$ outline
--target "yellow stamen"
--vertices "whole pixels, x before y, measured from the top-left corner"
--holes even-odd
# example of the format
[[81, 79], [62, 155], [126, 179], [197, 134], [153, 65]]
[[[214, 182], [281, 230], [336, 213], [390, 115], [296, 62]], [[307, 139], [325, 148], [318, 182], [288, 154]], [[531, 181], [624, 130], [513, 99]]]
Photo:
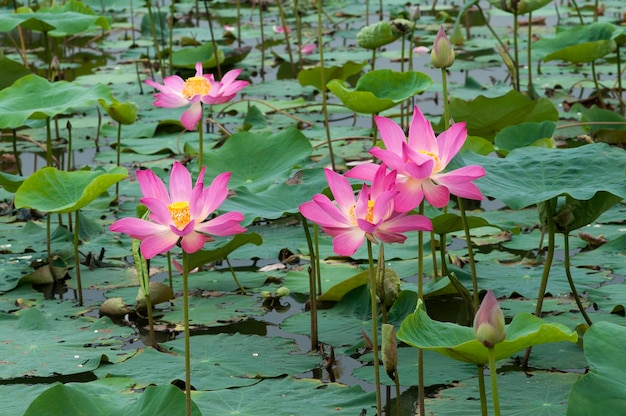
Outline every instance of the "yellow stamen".
[[424, 154], [431, 157], [436, 162], [434, 163], [439, 163], [440, 160], [438, 155], [432, 152], [424, 150], [419, 150], [418, 152], [422, 154]]
[[190, 220], [190, 207], [189, 202], [182, 201], [180, 202], [176, 202], [168, 205], [168, 209], [170, 212], [172, 220], [175, 226], [180, 230], [184, 228], [188, 224]]
[[185, 82], [182, 92], [182, 95], [188, 100], [192, 98], [197, 95], [206, 95], [210, 92], [211, 86], [210, 81], [205, 78], [201, 76], [196, 76], [188, 78]]
[[371, 200], [368, 200], [368, 204], [367, 209], [366, 216], [365, 218], [368, 222], [373, 223], [374, 217], [374, 209], [375, 201]]

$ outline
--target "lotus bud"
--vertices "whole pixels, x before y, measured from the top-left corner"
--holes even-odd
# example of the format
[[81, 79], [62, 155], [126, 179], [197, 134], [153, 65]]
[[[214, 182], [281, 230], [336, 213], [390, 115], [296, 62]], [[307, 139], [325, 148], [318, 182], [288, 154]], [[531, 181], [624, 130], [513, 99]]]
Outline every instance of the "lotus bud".
[[290, 293], [290, 289], [287, 289], [289, 288], [283, 286], [277, 289], [275, 295], [276, 293], [276, 297], [284, 297], [289, 295]]
[[394, 326], [389, 324], [382, 324], [382, 356], [383, 362], [386, 372], [391, 379], [395, 382], [398, 362], [397, 345], [395, 330]]
[[262, 291], [260, 294], [262, 298], [267, 300], [272, 298], [272, 296], [271, 292], [267, 291]]
[[447, 68], [451, 66], [454, 62], [455, 58], [455, 54], [451, 44], [448, 38], [445, 33], [443, 26], [440, 26], [439, 30], [435, 39], [431, 53], [431, 63], [437, 68]]
[[493, 348], [495, 344], [499, 343], [505, 339], [506, 335], [504, 316], [496, 298], [490, 289], [483, 299], [480, 307], [475, 316], [473, 325], [476, 338], [487, 348]]

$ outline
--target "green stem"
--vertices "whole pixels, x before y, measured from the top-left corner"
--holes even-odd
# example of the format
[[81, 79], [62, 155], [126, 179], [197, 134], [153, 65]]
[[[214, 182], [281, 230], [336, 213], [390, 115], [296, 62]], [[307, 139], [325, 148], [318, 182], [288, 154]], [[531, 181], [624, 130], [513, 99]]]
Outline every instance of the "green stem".
[[320, 259], [319, 252], [320, 252], [319, 247], [319, 227], [315, 222], [313, 225], [314, 234], [313, 237], [315, 253], [316, 253], [315, 258], [316, 281], [317, 287], [317, 296], [321, 296], [322, 292], [321, 271]]
[[379, 359], [378, 330], [377, 317], [378, 311], [377, 307], [376, 286], [376, 276], [373, 258], [372, 243], [368, 238], [367, 240], [369, 267], [369, 277], [372, 321], [372, 335], [373, 353], [376, 390], [377, 415], [382, 416], [382, 405], [380, 383], [380, 366]]
[[[541, 317], [542, 307], [547, 285], [555, 250], [555, 235], [554, 208], [556, 204], [556, 198], [554, 198], [544, 202], [546, 220], [547, 224], [548, 238], [548, 247], [541, 280], [536, 307], [534, 314], [538, 317]], [[532, 347], [526, 349], [524, 358], [522, 362], [523, 366], [527, 367]]]
[[498, 392], [497, 379], [497, 370], [495, 356], [495, 352], [494, 348], [488, 348], [489, 365], [491, 385], [492, 391], [492, 399], [494, 411], [495, 416], [500, 416], [500, 409]]
[[488, 412], [486, 392], [484, 372], [484, 365], [477, 365], [478, 373], [478, 377], [479, 391], [481, 407], [481, 416], [488, 416]]
[[395, 380], [394, 378], [396, 397], [396, 415], [398, 416], [402, 416], [402, 412], [401, 393], [400, 387], [399, 374], [397, 368], [394, 370], [395, 374]]
[[72, 161], [73, 163], [72, 156], [72, 126], [70, 121], [68, 120], [66, 124], [66, 126], [68, 133], [68, 138], [67, 159], [67, 170], [68, 172], [72, 170]]
[[158, 59], [162, 77], [164, 79], [166, 75], [165, 70], [163, 63], [159, 45], [159, 41], [156, 30], [156, 26], [154, 16], [152, 9], [152, 0], [146, 0], [146, 5], [150, 21], [150, 26], [153, 39], [154, 46], [155, 52], [155, 57]]
[[[121, 134], [122, 124], [118, 123], [117, 135], [116, 150], [116, 164], [119, 168], [120, 165], [121, 159], [121, 152], [120, 148], [121, 140]], [[119, 182], [117, 182], [116, 185], [116, 200], [119, 204]]]
[[471, 239], [468, 220], [467, 219], [463, 198], [458, 197], [458, 206], [460, 213], [464, 230], [466, 241], [471, 274], [472, 281], [473, 301], [473, 309], [474, 313], [477, 311], [480, 305], [479, 297], [479, 293], [476, 268], [475, 261]]
[[[198, 171], [200, 171], [203, 165], [203, 139], [204, 121], [204, 117], [201, 117], [201, 118], [198, 124], [198, 134], [199, 138], [198, 153]], [[204, 111], [203, 109], [202, 112]]]
[[317, 27], [318, 44], [320, 59], [320, 80], [322, 88], [322, 109], [324, 117], [324, 123], [329, 151], [329, 154], [332, 170], [336, 170], [330, 130], [327, 101], [327, 93], [324, 64], [324, 51], [322, 31], [322, 0], [317, 0], [317, 9], [318, 29]]
[[570, 265], [569, 242], [569, 233], [566, 232], [563, 234], [564, 238], [564, 267], [565, 271], [573, 296], [580, 311], [588, 326], [592, 326], [592, 322], [585, 309], [581, 301], [576, 288], [571, 272]]
[[518, 15], [514, 13], [514, 27], [513, 31], [514, 43], [514, 64], [515, 88], [519, 93], [520, 89], [519, 65], [518, 35], [518, 25], [519, 27], [518, 19]]
[[302, 223], [306, 239], [309, 252], [310, 263], [309, 282], [310, 301], [311, 331], [311, 351], [317, 351], [319, 343], [318, 340], [317, 315], [317, 302], [316, 277], [318, 265], [316, 261], [317, 257], [317, 253], [314, 249], [308, 223], [305, 217], [301, 215]]
[[534, 99], [538, 97], [534, 89], [532, 78], [532, 34], [532, 11], [531, 11], [528, 18], [529, 20], [528, 24], [527, 41], [528, 46], [527, 51], [527, 59], [528, 81], [528, 95]]
[[[208, 6], [207, 0], [204, 0], [205, 11], [206, 11], [208, 23], [209, 30], [212, 44], [215, 56], [217, 57], [218, 51], [218, 45], [215, 38], [213, 28], [211, 14], [210, 10]], [[219, 59], [215, 59], [218, 79], [222, 79], [222, 74], [221, 67]]]
[[449, 127], [449, 123], [450, 119], [449, 110], [448, 94], [447, 85], [447, 75], [446, 68], [441, 68], [442, 84], [442, 98], [444, 106], [444, 112], [443, 116], [444, 120], [444, 130], [447, 130]]
[[575, 9], [576, 9], [579, 20], [580, 25], [583, 25], [584, 23], [582, 16], [582, 15], [581, 11], [576, 2], [576, 0], [571, 0], [572, 4], [573, 4]]
[[50, 117], [46, 118], [46, 158], [47, 166], [50, 168], [53, 164], [52, 145], [51, 130], [50, 121]]
[[285, 36], [286, 47], [290, 62], [292, 71], [292, 77], [295, 79], [297, 76], [297, 72], [292, 52], [291, 47], [288, 30], [287, 31], [287, 27], [286, 19], [284, 11], [282, 4], [282, 0], [276, 0], [276, 4], [278, 7], [281, 24], [284, 30], [283, 29], [284, 38]]
[[17, 147], [17, 136], [16, 129], [12, 129], [12, 143], [13, 153], [16, 161], [18, 174], [22, 176], [21, 162], [18, 154]]
[[171, 253], [169, 250], [167, 253], [167, 258], [168, 276], [170, 289], [174, 290], [173, 289], [173, 279], [172, 266]]
[[246, 291], [244, 287], [239, 282], [234, 269], [228, 257], [224, 257], [226, 261], [232, 276], [240, 291], [245, 295], [246, 293]]
[[[419, 348], [418, 351], [418, 403], [419, 415], [425, 415], [425, 397], [424, 374], [424, 367], [423, 369], [424, 362], [423, 349]], [[423, 300], [423, 231], [418, 231], [418, 300]], [[419, 214], [424, 215], [424, 201], [422, 201], [419, 206]]]
[[602, 108], [606, 108], [602, 95], [602, 91], [599, 84], [595, 66], [595, 61], [592, 61], [591, 64], [592, 73], [593, 81], [596, 89], [597, 99], [598, 97], [599, 106]]
[[185, 358], [185, 384], [186, 406], [186, 415], [191, 416], [192, 411], [191, 390], [191, 377], [190, 354], [190, 340], [189, 317], [189, 305], [188, 282], [189, 266], [188, 255], [184, 250], [182, 254], [183, 270], [183, 300], [184, 322], [184, 336]]
[[617, 66], [617, 74], [618, 91], [617, 96], [619, 101], [620, 113], [623, 117], [625, 113], [625, 105], [623, 97], [622, 99], [622, 95], [623, 87], [622, 89], [621, 63], [620, 48], [618, 47], [616, 48]]
[[73, 241], [76, 272], [77, 287], [78, 295], [79, 306], [83, 306], [83, 299], [81, 278], [80, 271], [80, 262], [78, 246], [79, 240], [79, 209], [75, 213], [75, 225], [73, 235]]

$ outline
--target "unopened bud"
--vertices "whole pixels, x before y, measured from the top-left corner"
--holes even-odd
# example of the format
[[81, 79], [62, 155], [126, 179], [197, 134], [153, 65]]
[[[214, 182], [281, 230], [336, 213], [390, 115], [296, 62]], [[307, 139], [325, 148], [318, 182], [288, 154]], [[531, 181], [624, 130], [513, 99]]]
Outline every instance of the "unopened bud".
[[284, 297], [289, 295], [290, 293], [290, 289], [286, 287], [281, 287], [277, 289], [275, 294], [276, 294], [277, 297]]
[[475, 316], [473, 325], [476, 338], [487, 348], [493, 348], [494, 345], [502, 341], [506, 338], [506, 333], [504, 316], [496, 298], [490, 289], [485, 296], [478, 311]]
[[431, 63], [437, 68], [447, 68], [451, 66], [454, 62], [455, 58], [455, 54], [451, 44], [442, 26], [440, 26], [439, 30], [435, 39], [431, 53]]

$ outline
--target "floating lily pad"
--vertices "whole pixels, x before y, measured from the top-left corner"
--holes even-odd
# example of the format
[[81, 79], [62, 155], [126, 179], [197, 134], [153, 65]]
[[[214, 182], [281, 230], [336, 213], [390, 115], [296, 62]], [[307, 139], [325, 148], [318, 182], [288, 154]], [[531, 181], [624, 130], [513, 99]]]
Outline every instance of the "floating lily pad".
[[234, 414], [240, 416], [272, 416], [277, 414], [277, 409], [285, 409], [290, 414], [301, 416], [338, 415], [352, 416], [359, 415], [363, 409], [375, 410], [376, 399], [373, 392], [365, 393], [360, 386], [349, 387], [336, 383], [323, 383], [318, 380], [310, 379], [296, 379], [289, 377], [264, 380], [244, 389], [232, 389], [204, 392], [196, 392], [193, 398], [205, 415], [221, 415]]
[[295, 129], [288, 129], [275, 134], [244, 132], [231, 135], [224, 145], [218, 149], [205, 152], [204, 161], [207, 168], [206, 173], [207, 179], [226, 171], [233, 172], [228, 185], [231, 190], [241, 187], [253, 192], [260, 192], [275, 184], [285, 182], [289, 177], [292, 171], [296, 166], [304, 164], [312, 151], [310, 143], [302, 133]]
[[605, 322], [596, 322], [584, 335], [585, 356], [590, 365], [590, 371], [576, 382], [572, 388], [568, 400], [567, 416], [589, 416], [597, 414], [598, 409], [602, 409], [603, 414], [616, 416], [621, 414], [626, 405], [626, 358], [623, 353], [623, 347], [626, 342], [626, 327]]
[[[235, 387], [249, 386], [258, 383], [260, 378], [275, 377], [289, 374], [296, 375], [310, 370], [319, 364], [319, 356], [313, 355], [293, 354], [299, 350], [294, 341], [282, 338], [268, 338], [255, 335], [229, 334], [222, 333], [214, 335], [198, 335], [191, 338], [190, 348], [192, 384], [197, 390], [220, 390]], [[122, 363], [103, 366], [96, 371], [98, 375], [110, 377], [125, 377], [133, 379], [140, 387], [151, 383], [168, 384], [177, 379], [185, 380], [184, 363], [184, 339], [177, 339], [160, 345], [172, 353], [163, 353], [147, 347]]]
[[[56, 384], [39, 395], [30, 405], [24, 414], [26, 416], [44, 415], [55, 416], [79, 416], [87, 413], [93, 415], [128, 414], [146, 416], [158, 414], [166, 414], [174, 416], [185, 416], [185, 393], [173, 385], [149, 386], [140, 394], [132, 394], [132, 385], [130, 380], [113, 378], [84, 383]], [[201, 414], [196, 404], [192, 403], [192, 415], [197, 416]]]
[[0, 342], [7, 347], [3, 357], [4, 363], [0, 369], [0, 379], [28, 377], [50, 377], [61, 374], [75, 374], [91, 371], [98, 367], [103, 355], [111, 353], [112, 349], [121, 347], [122, 342], [118, 337], [123, 334], [128, 335], [131, 330], [114, 326], [108, 318], [98, 320], [83, 317], [72, 320], [49, 319], [36, 308], [28, 308], [17, 314], [0, 314], [0, 319], [6, 329], [0, 337]]
[[614, 38], [622, 31], [611, 23], [601, 22], [595, 22], [590, 24], [576, 26], [565, 30], [559, 31], [554, 38], [547, 37], [543, 37], [533, 45], [533, 52], [541, 54], [545, 62], [557, 59], [575, 63], [583, 63], [592, 62], [614, 51], [617, 45]]

